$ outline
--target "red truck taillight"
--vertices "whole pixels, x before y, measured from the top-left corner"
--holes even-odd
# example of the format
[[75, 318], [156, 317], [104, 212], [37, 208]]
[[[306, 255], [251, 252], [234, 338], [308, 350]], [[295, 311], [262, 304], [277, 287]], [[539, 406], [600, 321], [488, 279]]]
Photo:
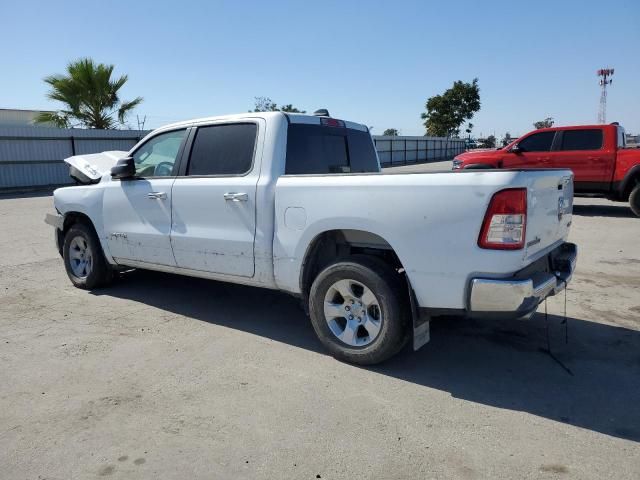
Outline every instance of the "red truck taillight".
[[487, 249], [503, 249], [514, 250], [523, 248], [525, 240], [527, 207], [527, 191], [525, 187], [516, 189], [505, 189], [494, 194], [485, 215], [478, 241], [479, 247]]

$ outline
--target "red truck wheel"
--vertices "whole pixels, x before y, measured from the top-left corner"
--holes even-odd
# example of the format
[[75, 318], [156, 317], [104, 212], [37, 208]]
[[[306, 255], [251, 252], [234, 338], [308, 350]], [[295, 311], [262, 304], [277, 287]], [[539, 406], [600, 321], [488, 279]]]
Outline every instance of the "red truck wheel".
[[635, 215], [640, 217], [640, 183], [638, 183], [631, 192], [629, 199], [629, 203], [631, 209]]

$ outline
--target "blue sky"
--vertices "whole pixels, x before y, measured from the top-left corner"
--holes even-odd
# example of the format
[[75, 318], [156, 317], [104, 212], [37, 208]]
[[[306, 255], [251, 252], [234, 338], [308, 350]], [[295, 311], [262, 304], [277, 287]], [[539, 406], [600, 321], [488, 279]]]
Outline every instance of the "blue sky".
[[145, 100], [135, 113], [147, 117], [147, 127], [156, 127], [175, 120], [245, 111], [252, 108], [254, 96], [268, 96], [278, 103], [291, 103], [309, 111], [326, 106], [333, 116], [373, 125], [375, 135], [392, 126], [408, 136], [424, 134], [420, 116], [427, 98], [448, 88], [454, 80], [480, 80], [482, 108], [473, 120], [475, 134], [521, 134], [532, 129], [532, 122], [552, 115], [558, 124], [595, 123], [600, 95], [595, 70], [607, 66], [615, 67], [614, 83], [609, 93], [608, 121], [620, 121], [630, 132], [640, 133], [640, 4], [636, 1], [601, 2], [593, 1], [482, 2], [478, 1], [288, 1], [79, 1], [43, 2], [2, 0], [0, 108], [53, 109], [57, 106], [45, 98], [46, 86], [41, 79], [51, 73], [62, 73], [68, 61], [84, 56], [116, 65], [116, 72], [129, 74], [129, 81], [122, 91], [124, 99], [142, 95]]

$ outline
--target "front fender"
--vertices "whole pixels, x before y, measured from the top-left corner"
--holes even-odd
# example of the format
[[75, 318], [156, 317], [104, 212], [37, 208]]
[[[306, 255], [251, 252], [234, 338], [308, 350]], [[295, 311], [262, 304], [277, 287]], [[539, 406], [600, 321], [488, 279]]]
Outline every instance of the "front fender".
[[464, 166], [463, 169], [494, 169], [497, 168], [493, 165], [485, 163], [475, 163]]
[[103, 203], [103, 195], [104, 189], [98, 185], [76, 186], [60, 188], [54, 191], [54, 205], [57, 211], [66, 218], [70, 215], [75, 213], [80, 214], [88, 218], [91, 222], [95, 230], [106, 258], [109, 263], [113, 264], [115, 263], [110, 253], [102, 219]]

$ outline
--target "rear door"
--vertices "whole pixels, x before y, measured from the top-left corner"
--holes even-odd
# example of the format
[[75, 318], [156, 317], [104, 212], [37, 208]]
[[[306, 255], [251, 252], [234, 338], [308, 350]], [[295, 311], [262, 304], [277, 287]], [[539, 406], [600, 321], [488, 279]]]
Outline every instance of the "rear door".
[[245, 277], [252, 277], [254, 273], [254, 245], [256, 229], [256, 189], [259, 176], [260, 152], [266, 123], [258, 118], [245, 121], [220, 123], [198, 126], [185, 149], [185, 158], [172, 188], [172, 211], [171, 244], [178, 267], [214, 273]]
[[576, 190], [581, 191], [595, 192], [608, 190], [613, 173], [615, 158], [615, 148], [606, 148], [603, 128], [589, 128], [587, 129], [574, 129], [558, 131], [559, 137], [556, 142], [556, 149], [552, 154], [552, 162], [550, 166], [557, 168], [568, 168], [573, 171]]
[[535, 132], [521, 139], [517, 144], [519, 148], [518, 152], [509, 152], [504, 156], [503, 163], [503, 168], [549, 168], [551, 163], [551, 151], [556, 131], [544, 131], [542, 132]]

